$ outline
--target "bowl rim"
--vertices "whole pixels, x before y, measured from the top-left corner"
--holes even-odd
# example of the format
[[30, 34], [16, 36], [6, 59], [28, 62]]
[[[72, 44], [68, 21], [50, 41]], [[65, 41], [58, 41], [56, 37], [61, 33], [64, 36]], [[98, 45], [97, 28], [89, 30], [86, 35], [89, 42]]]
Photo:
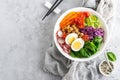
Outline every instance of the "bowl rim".
[[[76, 61], [88, 61], [97, 57], [103, 52], [107, 44], [109, 39], [107, 38], [109, 38], [108, 33], [108, 28], [106, 23], [102, 16], [97, 12], [89, 8], [79, 7], [75, 7], [77, 8], [73, 8], [66, 11], [59, 17], [54, 27], [54, 35], [53, 33], [54, 39], [55, 45], [56, 45], [58, 50], [59, 50], [62, 55], [71, 60]], [[96, 53], [97, 54], [90, 56], [92, 57], [86, 58], [75, 58], [64, 52], [60, 46], [57, 42], [56, 35], [56, 33], [57, 29], [56, 31], [57, 28], [55, 27], [59, 26], [60, 21], [69, 13], [73, 11], [88, 11], [93, 13], [98, 16], [103, 23], [104, 27], [106, 31], [106, 37], [105, 42], [102, 47], [103, 48]]]

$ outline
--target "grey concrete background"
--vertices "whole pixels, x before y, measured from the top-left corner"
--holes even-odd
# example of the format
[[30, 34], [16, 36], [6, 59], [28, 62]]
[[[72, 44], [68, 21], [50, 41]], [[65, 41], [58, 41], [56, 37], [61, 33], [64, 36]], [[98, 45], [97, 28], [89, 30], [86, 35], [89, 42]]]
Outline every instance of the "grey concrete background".
[[[48, 17], [47, 17], [45, 21], [42, 22], [41, 19], [46, 12], [47, 10], [48, 9], [43, 6], [44, 0], [0, 0], [0, 80], [61, 80], [61, 78], [60, 77], [49, 74], [43, 71], [42, 69], [44, 62], [45, 50], [50, 47], [51, 43], [53, 40], [53, 31], [54, 25], [57, 19], [61, 14], [57, 15], [53, 13]], [[118, 0], [116, 0], [115, 4], [115, 12], [114, 16], [115, 20], [115, 23], [113, 23], [113, 31], [111, 31], [113, 34], [110, 42], [111, 48], [111, 50], [115, 52], [118, 57], [116, 58], [118, 59], [116, 63], [117, 64], [116, 69], [113, 75], [109, 77], [106, 77], [105, 80], [120, 80], [119, 76], [120, 72], [120, 65], [118, 65], [120, 60], [119, 53], [120, 55], [120, 48], [119, 50], [120, 44], [120, 36], [119, 38], [120, 30], [119, 24], [120, 26], [120, 14], [119, 16], [120, 11], [119, 10], [120, 6], [120, 1]], [[80, 0], [64, 0], [64, 2], [58, 7], [62, 10], [62, 14], [65, 10], [75, 7], [79, 7], [80, 6], [82, 1]], [[53, 0], [49, 0], [47, 1], [53, 2]]]

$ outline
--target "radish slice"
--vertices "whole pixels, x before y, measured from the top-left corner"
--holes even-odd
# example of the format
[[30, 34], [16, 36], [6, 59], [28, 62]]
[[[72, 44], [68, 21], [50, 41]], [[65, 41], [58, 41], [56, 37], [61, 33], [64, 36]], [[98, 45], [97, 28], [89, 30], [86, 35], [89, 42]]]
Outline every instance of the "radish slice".
[[60, 46], [63, 50], [65, 53], [70, 53], [70, 46], [69, 45], [65, 43], [65, 39], [62, 38], [62, 31], [58, 30], [56, 33], [56, 37], [58, 42]]
[[62, 37], [62, 31], [59, 30], [58, 33], [58, 37]]
[[68, 50], [64, 50], [65, 53], [70, 53], [70, 51]]
[[62, 31], [60, 30], [59, 29], [56, 33], [57, 38], [58, 37], [62, 37]]
[[66, 44], [64, 44], [67, 49], [70, 49], [70, 45], [69, 45], [65, 43]]
[[62, 47], [65, 53], [70, 53], [70, 46], [66, 44], [65, 44], [63, 45], [62, 46]]
[[64, 44], [65, 42], [65, 40], [61, 38], [58, 38], [58, 43], [60, 44]]

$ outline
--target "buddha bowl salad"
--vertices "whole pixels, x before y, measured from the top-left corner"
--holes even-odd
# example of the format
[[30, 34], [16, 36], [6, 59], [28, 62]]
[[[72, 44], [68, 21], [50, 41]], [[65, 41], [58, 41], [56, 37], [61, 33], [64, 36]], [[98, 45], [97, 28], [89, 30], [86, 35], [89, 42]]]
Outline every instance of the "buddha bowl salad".
[[68, 54], [72, 56], [72, 57], [79, 58], [88, 58], [93, 55], [96, 54], [97, 51], [99, 51], [100, 47], [103, 42], [104, 34], [104, 30], [103, 30], [100, 22], [98, 17], [97, 16], [92, 14], [89, 12], [71, 12], [65, 16], [60, 23], [60, 31], [59, 29], [56, 33], [56, 37], [59, 44], [63, 51]]

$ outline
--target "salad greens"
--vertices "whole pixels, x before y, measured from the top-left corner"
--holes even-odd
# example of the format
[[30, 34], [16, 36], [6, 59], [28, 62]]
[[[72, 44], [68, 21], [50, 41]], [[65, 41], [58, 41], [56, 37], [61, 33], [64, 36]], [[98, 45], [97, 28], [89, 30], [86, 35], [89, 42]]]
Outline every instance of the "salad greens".
[[107, 52], [107, 56], [110, 61], [116, 61], [116, 57], [114, 53], [112, 52]]
[[83, 58], [87, 58], [94, 54], [99, 50], [100, 46], [102, 43], [103, 38], [99, 36], [95, 37], [92, 41], [89, 41], [85, 42], [85, 44], [83, 48], [81, 49], [80, 50], [80, 51], [75, 52], [71, 50], [70, 56], [71, 54], [72, 57]]
[[94, 38], [93, 42], [96, 46], [99, 50], [100, 44], [101, 46], [102, 40], [103, 40], [101, 36], [98, 36]]

